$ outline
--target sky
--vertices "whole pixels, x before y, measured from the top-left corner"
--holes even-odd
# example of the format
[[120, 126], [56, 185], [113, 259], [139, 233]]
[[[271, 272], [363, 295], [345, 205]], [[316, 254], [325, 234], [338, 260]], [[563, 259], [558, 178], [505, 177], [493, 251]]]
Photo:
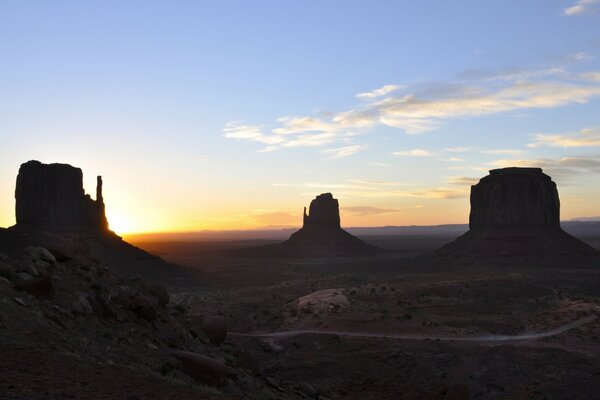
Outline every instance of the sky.
[[0, 0], [0, 227], [14, 225], [14, 187], [19, 165], [31, 159], [72, 164], [83, 169], [85, 190], [94, 196], [96, 175], [103, 175], [108, 220], [116, 233], [242, 229], [301, 225], [302, 211], [318, 193], [331, 192], [340, 200], [343, 226], [426, 225], [468, 222], [470, 187], [491, 169], [508, 166], [542, 167], [559, 185], [562, 219], [600, 216], [600, 0], [406, 1], [40, 1]]

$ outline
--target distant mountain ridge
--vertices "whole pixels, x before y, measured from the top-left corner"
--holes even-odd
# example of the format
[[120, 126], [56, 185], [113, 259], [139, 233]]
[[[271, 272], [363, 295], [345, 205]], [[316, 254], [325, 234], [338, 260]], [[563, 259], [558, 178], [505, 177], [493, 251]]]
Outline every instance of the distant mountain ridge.
[[[135, 242], [154, 241], [217, 241], [266, 239], [267, 240], [285, 240], [299, 228], [283, 228], [278, 229], [235, 230], [221, 231], [208, 230], [191, 232], [178, 232], [123, 235], [127, 240]], [[441, 224], [443, 225], [419, 226], [421, 225], [399, 226], [365, 227], [350, 227], [344, 229], [355, 236], [389, 236], [412, 235], [458, 236], [468, 231], [468, 224]], [[576, 219], [572, 220], [561, 221], [561, 225], [568, 233], [578, 236], [589, 234], [600, 234], [600, 221]]]

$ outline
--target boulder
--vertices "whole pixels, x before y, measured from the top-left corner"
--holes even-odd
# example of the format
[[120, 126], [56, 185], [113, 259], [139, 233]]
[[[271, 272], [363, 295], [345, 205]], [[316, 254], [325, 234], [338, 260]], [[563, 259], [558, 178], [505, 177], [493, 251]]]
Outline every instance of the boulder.
[[41, 297], [46, 298], [51, 296], [53, 292], [53, 285], [51, 279], [47, 277], [40, 278], [34, 278], [15, 282], [15, 288], [18, 290], [23, 291], [37, 297]]
[[129, 307], [138, 317], [148, 321], [152, 321], [156, 319], [158, 314], [156, 309], [148, 296], [138, 293], [132, 300]]
[[88, 296], [82, 293], [79, 293], [74, 300], [71, 305], [72, 312], [77, 315], [93, 315], [94, 311], [89, 301]]
[[227, 319], [223, 317], [217, 316], [209, 316], [203, 320], [201, 328], [208, 338], [213, 345], [220, 346], [225, 340], [227, 336], [228, 328]]
[[43, 239], [43, 247], [47, 249], [55, 258], [58, 261], [64, 261], [72, 259], [74, 255], [73, 243], [69, 240], [55, 235], [46, 235]]
[[11, 281], [15, 279], [15, 272], [14, 267], [10, 264], [0, 261], [0, 277], [6, 278], [7, 279]]
[[91, 294], [86, 297], [89, 303], [94, 314], [101, 318], [116, 318], [116, 314], [110, 305], [104, 297], [100, 294]]
[[237, 372], [220, 361], [206, 356], [191, 352], [183, 351], [177, 351], [172, 354], [181, 363], [180, 367], [183, 372], [199, 382], [213, 386], [223, 386], [226, 377], [233, 377], [237, 376]]
[[55, 256], [45, 248], [37, 246], [39, 247], [29, 247], [25, 248], [25, 252], [29, 255], [32, 260], [41, 260], [46, 262], [50, 264], [55, 264], [56, 260]]

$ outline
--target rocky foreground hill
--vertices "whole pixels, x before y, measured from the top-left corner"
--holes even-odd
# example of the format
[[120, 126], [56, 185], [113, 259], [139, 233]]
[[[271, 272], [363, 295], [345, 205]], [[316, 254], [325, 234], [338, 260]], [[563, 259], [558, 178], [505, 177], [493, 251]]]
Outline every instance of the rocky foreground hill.
[[30, 162], [21, 167], [17, 181], [17, 226], [0, 231], [0, 399], [106, 399], [257, 398], [278, 398], [274, 393], [283, 388], [291, 394], [287, 398], [302, 398], [304, 393], [295, 382], [276, 382], [261, 374], [253, 357], [241, 348], [227, 341], [227, 321], [217, 314], [197, 312], [193, 315], [173, 301], [163, 282], [169, 279], [194, 279], [175, 266], [130, 245], [109, 230], [105, 216], [100, 179], [98, 179], [97, 200], [92, 200], [82, 191], [81, 170], [67, 165]]

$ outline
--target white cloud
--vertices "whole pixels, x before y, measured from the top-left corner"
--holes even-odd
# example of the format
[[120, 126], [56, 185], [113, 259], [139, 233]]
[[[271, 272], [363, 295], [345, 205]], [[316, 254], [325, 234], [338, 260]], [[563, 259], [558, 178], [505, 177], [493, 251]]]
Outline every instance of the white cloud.
[[589, 155], [585, 156], [568, 156], [555, 159], [551, 158], [525, 159], [506, 159], [496, 160], [488, 165], [500, 168], [515, 166], [518, 167], [533, 167], [542, 168], [546, 174], [559, 180], [568, 180], [573, 177], [580, 177], [583, 175], [600, 174], [600, 155]]
[[391, 154], [395, 156], [416, 157], [431, 157], [435, 155], [435, 154], [423, 149], [412, 149], [414, 150], [396, 151]]
[[280, 135], [286, 135], [312, 131], [319, 132], [333, 132], [339, 129], [339, 127], [321, 120], [321, 119], [309, 117], [290, 117], [286, 116], [278, 119], [278, 121], [284, 125], [280, 128], [273, 129], [272, 133]]
[[[260, 151], [266, 152], [288, 147], [317, 147], [336, 143], [345, 147], [356, 146], [353, 138], [370, 128], [383, 125], [398, 128], [409, 134], [417, 134], [435, 129], [452, 119], [464, 119], [528, 109], [552, 108], [575, 103], [584, 103], [600, 95], [600, 71], [591, 71], [573, 75], [560, 68], [537, 70], [520, 70], [506, 71], [491, 80], [489, 75], [473, 73], [480, 78], [461, 83], [440, 83], [399, 88], [394, 85], [387, 85], [374, 91], [360, 94], [367, 102], [337, 113], [321, 113], [317, 116], [286, 116], [277, 119], [277, 124], [268, 130], [262, 125], [248, 125], [232, 122], [225, 125], [223, 133], [226, 138], [256, 142], [268, 145]], [[472, 149], [459, 147], [446, 150], [450, 152], [465, 152]]]
[[227, 138], [242, 140], [246, 140], [258, 142], [265, 144], [272, 145], [281, 143], [284, 140], [274, 135], [266, 135], [262, 133], [262, 125], [248, 125], [233, 121], [226, 124], [222, 134]]
[[527, 146], [535, 148], [544, 146], [553, 147], [571, 148], [584, 147], [600, 147], [600, 128], [587, 128], [575, 133], [559, 134], [550, 134], [538, 133], [533, 135], [533, 142]]
[[[464, 197], [468, 195], [468, 188], [449, 188], [443, 187], [416, 189], [408, 190], [405, 183], [378, 181], [372, 181], [354, 180], [342, 183], [318, 183], [276, 184], [273, 186], [284, 187], [301, 187], [315, 190], [336, 191], [336, 194], [345, 197], [368, 198], [389, 198], [412, 197], [439, 199], [452, 199]], [[307, 193], [307, 195], [314, 195], [314, 193]]]
[[458, 157], [450, 157], [444, 160], [448, 162], [461, 163], [466, 162], [466, 160], [462, 158]]
[[460, 186], [470, 186], [474, 185], [479, 182], [480, 178], [461, 176], [457, 177], [453, 177], [446, 179], [449, 184]]
[[473, 150], [473, 148], [471, 147], [454, 147], [452, 148], [446, 148], [445, 151], [455, 153], [462, 153], [467, 152]]
[[591, 11], [595, 4], [600, 3], [600, 0], [577, 0], [573, 5], [567, 8], [563, 11], [564, 15], [569, 16], [581, 15], [587, 13]]
[[353, 206], [351, 207], [342, 207], [340, 211], [344, 214], [356, 216], [371, 216], [384, 215], [398, 213], [406, 211], [405, 209], [391, 208], [378, 207], [366, 206]]
[[569, 59], [575, 61], [589, 61], [594, 59], [594, 57], [584, 52], [577, 52], [566, 57]]
[[400, 86], [389, 84], [390, 85], [385, 85], [380, 88], [373, 90], [374, 91], [360, 93], [356, 95], [357, 98], [366, 99], [370, 99], [383, 96], [400, 89]]
[[593, 71], [589, 72], [582, 74], [583, 79], [593, 82], [596, 82], [600, 83], [600, 71]]
[[485, 154], [498, 155], [517, 155], [522, 154], [525, 152], [523, 150], [517, 149], [492, 149], [488, 150], [485, 150], [481, 152]]
[[320, 146], [334, 142], [336, 139], [335, 133], [329, 132], [323, 132], [325, 133], [309, 134], [305, 134], [297, 136], [294, 136], [294, 139], [289, 140], [282, 142], [281, 146], [286, 147], [315, 147]]
[[337, 159], [338, 158], [342, 158], [350, 156], [364, 150], [366, 147], [362, 145], [350, 145], [352, 146], [347, 146], [339, 148], [329, 149], [323, 150], [323, 153], [331, 155], [331, 158]]

